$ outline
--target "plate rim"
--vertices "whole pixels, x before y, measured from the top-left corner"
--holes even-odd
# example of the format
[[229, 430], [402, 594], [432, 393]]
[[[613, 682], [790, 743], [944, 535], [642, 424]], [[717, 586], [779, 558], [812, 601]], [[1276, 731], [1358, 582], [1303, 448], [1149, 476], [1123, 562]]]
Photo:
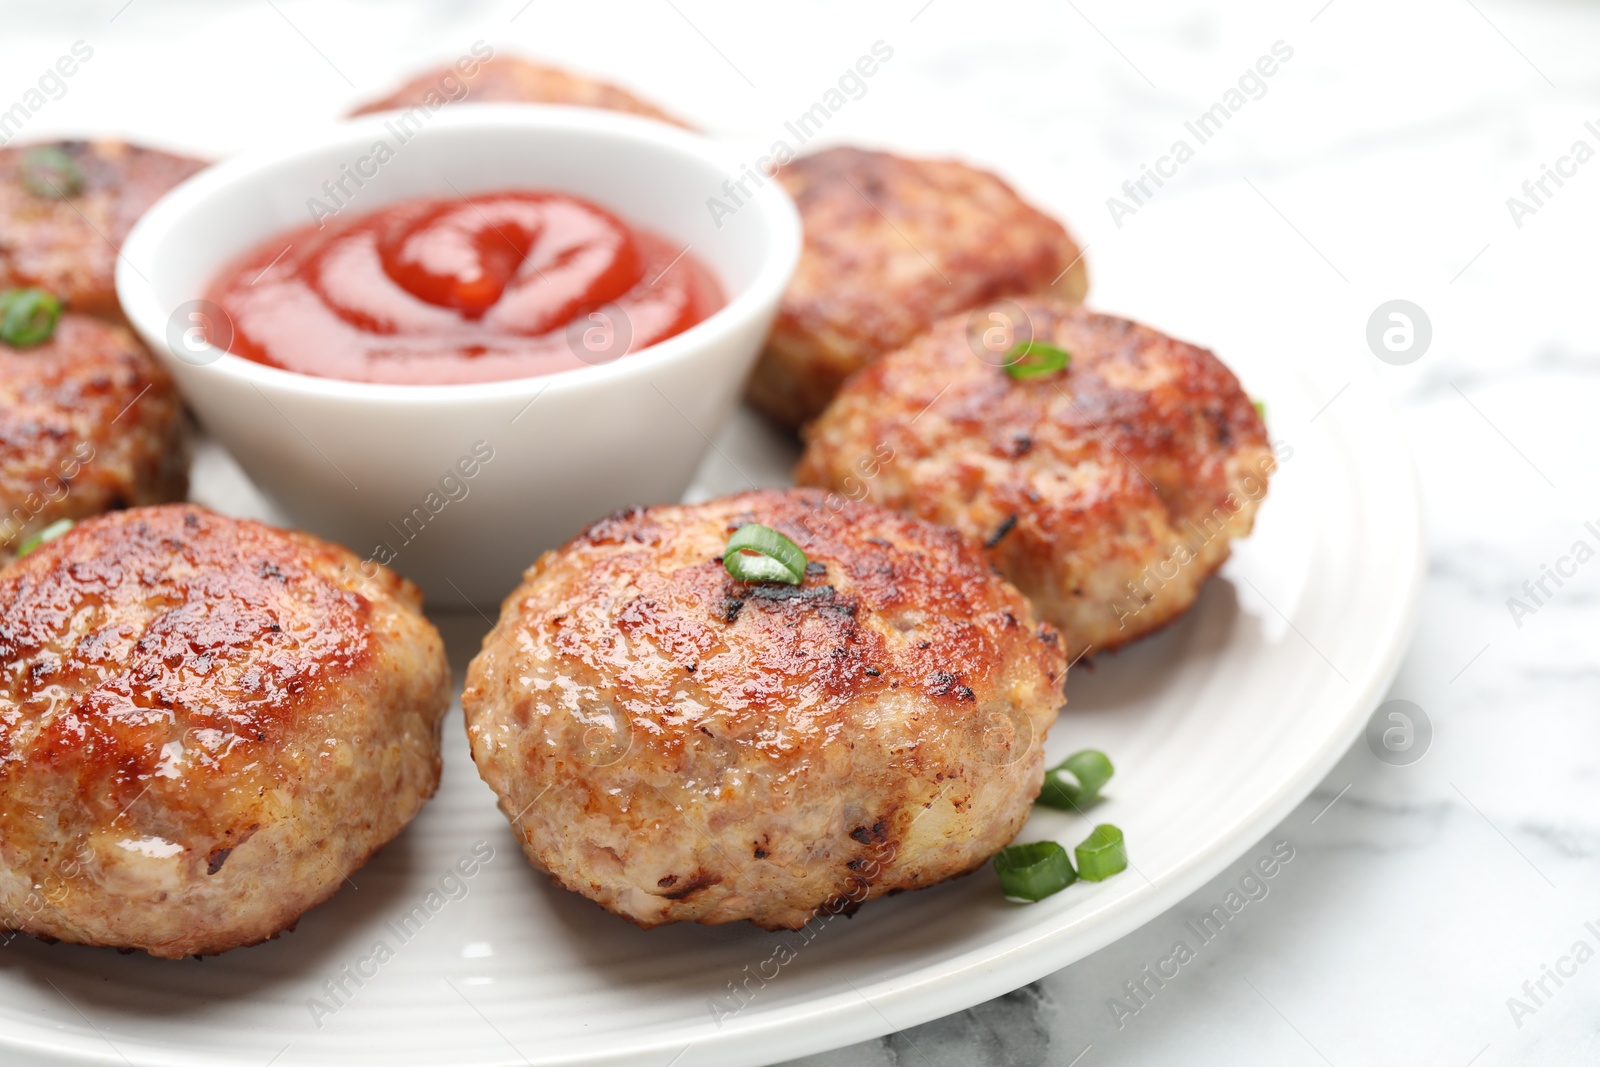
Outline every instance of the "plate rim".
[[[1015, 990], [1085, 958], [1165, 914], [1215, 878], [1303, 803], [1357, 740], [1365, 722], [1397, 676], [1417, 631], [1429, 549], [1419, 473], [1411, 450], [1399, 428], [1399, 413], [1388, 396], [1368, 396], [1366, 413], [1382, 421], [1396, 470], [1394, 490], [1401, 493], [1410, 540], [1404, 590], [1388, 603], [1372, 646], [1382, 650], [1359, 693], [1348, 700], [1342, 721], [1324, 737], [1312, 756], [1284, 775], [1272, 792], [1258, 800], [1253, 810], [1205, 847], [1197, 848], [1166, 875], [1160, 888], [1150, 882], [1129, 895], [1106, 902], [1104, 910], [1041, 930], [1036, 937], [981, 959], [971, 951], [932, 974], [858, 987], [818, 997], [706, 1036], [689, 1046], [704, 1067], [763, 1067], [872, 1040], [963, 1011]], [[575, 1067], [579, 1064], [632, 1065], [679, 1053], [674, 1042], [652, 1041], [596, 1055], [581, 1053], [544, 1059], [542, 1067]], [[1290, 368], [1283, 377], [1303, 388], [1313, 384], [1302, 368]], [[751, 1047], [784, 1042], [778, 1056], [749, 1056]], [[1350, 416], [1335, 416], [1333, 426], [1344, 425]], [[827, 1022], [827, 1034], [818, 1037], [819, 1022]], [[518, 1067], [512, 1058], [493, 1067]], [[1072, 929], [1087, 919], [1088, 929]]]
[[[1326, 733], [1310, 756], [1283, 775], [1276, 785], [1220, 835], [1192, 851], [1159, 878], [1084, 915], [1045, 917], [1026, 937], [990, 954], [976, 948], [938, 964], [924, 965], [897, 979], [877, 980], [822, 994], [718, 1028], [683, 1047], [670, 1030], [659, 1030], [612, 1049], [563, 1052], [538, 1059], [543, 1067], [681, 1063], [672, 1057], [694, 1050], [694, 1062], [712, 1067], [759, 1067], [868, 1041], [968, 1009], [1026, 985], [1082, 959], [1167, 913], [1222, 872], [1296, 809], [1334, 767], [1359, 736], [1364, 722], [1397, 676], [1418, 625], [1428, 548], [1419, 474], [1394, 405], [1385, 395], [1368, 395], [1359, 410], [1381, 424], [1394, 476], [1386, 500], [1403, 507], [1410, 536], [1403, 573], [1404, 586], [1386, 605], [1369, 647], [1379, 650], [1356, 695], [1349, 698], [1337, 726]], [[211, 1061], [202, 1051], [172, 1048], [153, 1056], [136, 1050], [131, 1058], [118, 1046], [66, 1048], [48, 1032], [51, 1022], [42, 1019], [30, 1034], [0, 1033], [0, 1050], [19, 1057], [20, 1067], [183, 1067]], [[1303, 389], [1313, 384], [1302, 368], [1287, 368], [1281, 379]], [[1335, 443], [1352, 415], [1335, 412], [1328, 434]], [[1335, 448], [1339, 470], [1352, 471], [1347, 451]], [[526, 1061], [510, 1053], [493, 1067], [516, 1067]]]

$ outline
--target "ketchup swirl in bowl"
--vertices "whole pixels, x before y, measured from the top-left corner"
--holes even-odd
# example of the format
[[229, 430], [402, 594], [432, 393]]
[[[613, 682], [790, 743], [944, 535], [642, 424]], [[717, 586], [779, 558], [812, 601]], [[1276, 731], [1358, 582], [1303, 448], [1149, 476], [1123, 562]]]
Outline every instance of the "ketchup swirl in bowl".
[[597, 205], [566, 194], [509, 190], [466, 198], [407, 200], [347, 222], [313, 226], [267, 240], [222, 270], [207, 295], [227, 312], [234, 336], [229, 351], [254, 361], [304, 374], [355, 381], [406, 384], [448, 384], [525, 378], [604, 363], [673, 336], [706, 318], [726, 302], [715, 278], [696, 258], [657, 235], [631, 227]]

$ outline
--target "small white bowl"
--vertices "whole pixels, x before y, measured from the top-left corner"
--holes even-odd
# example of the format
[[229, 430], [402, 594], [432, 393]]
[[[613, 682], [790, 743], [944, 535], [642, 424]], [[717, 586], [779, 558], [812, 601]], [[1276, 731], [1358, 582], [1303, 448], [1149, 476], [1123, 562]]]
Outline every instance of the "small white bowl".
[[[172, 191], [144, 216], [126, 242], [116, 278], [121, 304], [135, 328], [169, 368], [201, 421], [293, 522], [418, 581], [432, 605], [499, 603], [537, 555], [621, 506], [678, 500], [735, 402], [751, 364], [762, 345], [802, 247], [799, 218], [777, 182], [746, 179], [738, 210], [714, 219], [707, 200], [733, 204], [723, 183], [742, 174], [732, 149], [665, 124], [594, 109], [515, 105], [448, 106], [403, 130], [395, 113], [375, 115], [325, 130], [290, 148], [250, 152], [210, 168]], [[428, 386], [358, 383], [298, 374], [259, 364], [198, 342], [195, 326], [218, 310], [199, 303], [221, 267], [266, 239], [313, 222], [308, 201], [331, 202], [323, 184], [350, 175], [341, 221], [403, 199], [516, 189], [555, 190], [593, 200], [626, 221], [687, 246], [720, 279], [729, 303], [706, 320], [677, 336], [613, 362], [536, 378], [477, 384]], [[378, 166], [372, 149], [382, 139], [393, 155]]]

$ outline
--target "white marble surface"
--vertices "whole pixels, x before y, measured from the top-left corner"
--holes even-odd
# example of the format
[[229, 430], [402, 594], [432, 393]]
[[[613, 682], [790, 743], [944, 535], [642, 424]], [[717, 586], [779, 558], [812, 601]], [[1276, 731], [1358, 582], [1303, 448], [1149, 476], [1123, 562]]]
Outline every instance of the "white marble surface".
[[[1571, 1064], [1600, 1062], [1600, 960], [1562, 964], [1579, 940], [1600, 952], [1600, 854], [1599, 561], [1583, 566], [1518, 625], [1506, 603], [1584, 539], [1600, 549], [1593, 429], [1599, 404], [1600, 158], [1584, 164], [1517, 226], [1505, 201], [1583, 140], [1600, 151], [1600, 6], [1578, 2], [1301, 0], [1291, 3], [985, 3], [956, 0], [792, 4], [777, 12], [720, 0], [559, 5], [544, 0], [439, 4], [106, 1], [2, 6], [0, 109], [8, 108], [75, 39], [91, 43], [95, 57], [26, 126], [26, 135], [117, 130], [212, 154], [294, 132], [426, 61], [457, 56], [477, 39], [627, 80], [713, 131], [766, 144], [877, 39], [896, 50], [864, 95], [838, 112], [824, 136], [984, 160], [1065, 217], [1090, 245], [1096, 301], [1175, 329], [1222, 314], [1272, 328], [1285, 361], [1304, 368], [1336, 404], [1342, 384], [1386, 390], [1405, 416], [1430, 523], [1431, 562], [1420, 630], [1391, 695], [1424, 708], [1434, 739], [1419, 763], [1389, 767], [1359, 741], [1311, 799], [1248, 855], [1289, 840], [1296, 859], [1211, 945], [1119, 1026], [1107, 1003], [1228, 891], [1226, 876], [1131, 936], [1025, 990], [950, 1018], [803, 1062], [814, 1067], [973, 1064]], [[1105, 204], [1279, 40], [1294, 54], [1150, 202], [1117, 226]], [[1431, 348], [1408, 366], [1380, 364], [1364, 341], [1368, 315], [1393, 297], [1418, 303], [1433, 322]], [[1142, 296], [1154, 278], [1184, 286], [1190, 300], [1163, 313]], [[1203, 216], [1245, 220], [1198, 243]], [[1545, 965], [1574, 971], [1539, 992]]]

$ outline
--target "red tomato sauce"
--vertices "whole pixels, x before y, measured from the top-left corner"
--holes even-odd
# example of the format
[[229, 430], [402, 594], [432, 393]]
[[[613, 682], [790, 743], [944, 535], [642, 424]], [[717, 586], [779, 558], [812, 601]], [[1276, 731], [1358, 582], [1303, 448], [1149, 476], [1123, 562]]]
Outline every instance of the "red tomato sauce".
[[509, 191], [474, 196], [405, 201], [345, 222], [330, 222], [274, 237], [233, 262], [218, 275], [207, 294], [231, 319], [232, 341], [214, 335], [210, 341], [250, 360], [304, 374], [355, 381], [410, 384], [446, 384], [517, 379], [604, 363], [676, 335], [703, 320], [726, 303], [717, 279], [693, 255], [661, 237], [629, 226], [607, 211], [582, 199], [555, 193]]

